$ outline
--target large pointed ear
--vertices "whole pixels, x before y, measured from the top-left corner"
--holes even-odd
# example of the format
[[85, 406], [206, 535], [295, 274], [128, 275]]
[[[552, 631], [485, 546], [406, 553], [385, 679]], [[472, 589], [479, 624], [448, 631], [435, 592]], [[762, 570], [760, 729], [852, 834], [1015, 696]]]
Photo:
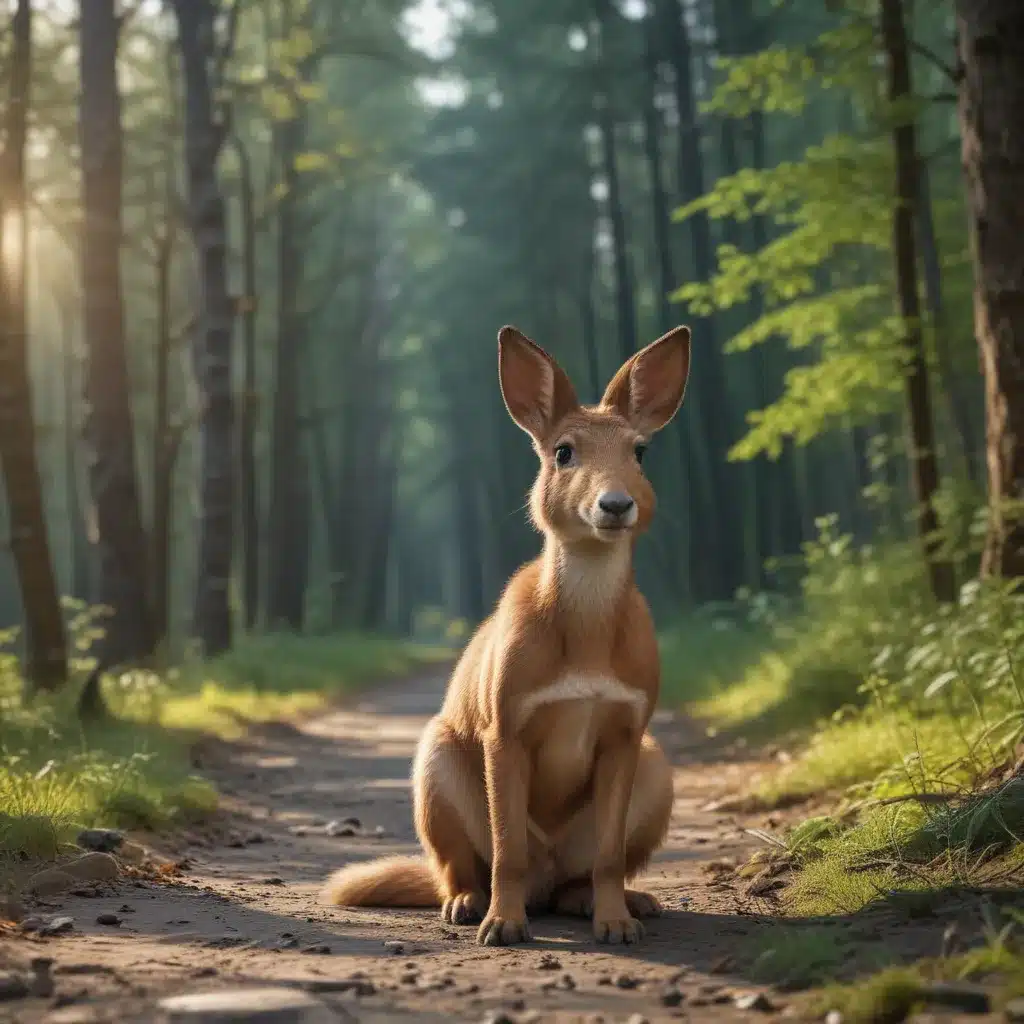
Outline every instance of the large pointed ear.
[[650, 435], [666, 426], [676, 413], [682, 402], [690, 367], [691, 335], [689, 327], [681, 326], [670, 331], [626, 361], [609, 384], [601, 401], [601, 406], [618, 412], [641, 434]]
[[499, 381], [504, 402], [513, 420], [536, 440], [542, 441], [558, 421], [567, 413], [578, 406], [576, 394], [567, 376], [550, 355], [514, 327], [506, 326], [499, 331]]

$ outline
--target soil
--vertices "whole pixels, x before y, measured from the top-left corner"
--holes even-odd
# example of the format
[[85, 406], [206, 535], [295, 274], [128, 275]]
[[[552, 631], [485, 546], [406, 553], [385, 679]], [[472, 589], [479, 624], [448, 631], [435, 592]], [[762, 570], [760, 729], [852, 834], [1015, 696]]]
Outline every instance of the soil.
[[[306, 987], [339, 1009], [339, 1020], [499, 1020], [590, 1021], [744, 1019], [785, 1011], [791, 997], [753, 984], [746, 974], [751, 942], [768, 941], [779, 924], [777, 894], [748, 895], [749, 883], [728, 871], [765, 843], [745, 830], [782, 828], [784, 815], [731, 814], [713, 810], [718, 798], [741, 791], [767, 764], [733, 749], [716, 748], [691, 722], [661, 711], [651, 726], [676, 766], [674, 819], [666, 844], [638, 885], [655, 893], [665, 908], [638, 946], [598, 946], [582, 919], [543, 917], [532, 920], [533, 944], [496, 950], [476, 945], [474, 928], [449, 928], [435, 912], [336, 909], [320, 904], [320, 890], [327, 873], [344, 863], [386, 854], [415, 852], [408, 780], [412, 752], [423, 724], [439, 705], [446, 679], [439, 674], [380, 687], [355, 704], [302, 723], [261, 728], [239, 744], [212, 744], [197, 754], [200, 768], [224, 795], [224, 809], [212, 827], [147, 842], [185, 863], [182, 872], [166, 879], [132, 879], [35, 903], [30, 912], [73, 917], [72, 930], [52, 937], [0, 937], [0, 968], [25, 967], [33, 956], [54, 958], [55, 995], [0, 1003], [0, 1021], [41, 1022], [153, 1021], [154, 999], [245, 983], [284, 983]], [[937, 954], [946, 920], [895, 921], [883, 914], [855, 923], [862, 942], [900, 957]], [[736, 1001], [760, 991], [769, 1001], [745, 1010]]]

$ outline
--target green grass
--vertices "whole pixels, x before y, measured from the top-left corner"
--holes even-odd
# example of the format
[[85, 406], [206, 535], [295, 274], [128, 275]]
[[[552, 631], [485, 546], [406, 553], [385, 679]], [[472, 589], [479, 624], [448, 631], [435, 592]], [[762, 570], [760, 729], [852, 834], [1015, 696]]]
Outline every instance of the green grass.
[[789, 856], [797, 870], [782, 898], [789, 913], [814, 915], [853, 911], [895, 890], [913, 894], [985, 880], [1017, 885], [1024, 876], [1024, 783], [998, 790], [998, 782], [1011, 768], [1024, 732], [1024, 597], [1006, 582], [969, 583], [956, 606], [938, 609], [930, 599], [916, 545], [856, 550], [826, 523], [821, 539], [807, 548], [802, 601], [785, 614], [750, 623], [739, 605], [727, 627], [713, 630], [713, 616], [695, 617], [667, 635], [662, 645], [666, 695], [708, 725], [708, 732], [786, 750], [785, 763], [769, 762], [745, 795], [750, 806], [771, 807], [810, 801], [830, 807], [832, 825]]
[[[315, 712], [343, 694], [377, 680], [409, 673], [424, 665], [445, 662], [453, 656], [449, 647], [400, 643], [387, 637], [354, 634], [325, 637], [267, 636], [247, 640], [236, 649], [209, 663], [197, 662], [183, 667], [159, 693], [155, 708], [160, 724], [168, 728], [197, 730], [230, 739], [239, 737], [249, 724], [293, 718]], [[142, 707], [143, 713], [153, 715], [153, 709]]]
[[[896, 935], [891, 943], [878, 941], [876, 930], [871, 928], [872, 940], [865, 942], [861, 933], [870, 920], [857, 918], [802, 924], [781, 923], [764, 927], [760, 933], [741, 943], [735, 954], [740, 971], [753, 982], [789, 992], [811, 991], [792, 1000], [790, 1015], [800, 1019], [821, 1020], [834, 1011], [848, 1024], [898, 1024], [919, 1010], [932, 1008], [945, 1015], [957, 1012], [947, 1000], [950, 989], [933, 988], [935, 983], [980, 987], [988, 994], [992, 1010], [997, 1011], [1010, 999], [1024, 993], [1024, 947], [1020, 937], [1024, 914], [1015, 903], [999, 903], [973, 895], [967, 903], [979, 912], [980, 931], [958, 937], [968, 948], [907, 962]], [[928, 909], [926, 900], [920, 902], [917, 915]], [[906, 913], [909, 908], [901, 906], [891, 908]]]
[[785, 693], [786, 685], [772, 671], [772, 634], [765, 628], [736, 621], [731, 617], [706, 612], [691, 616], [676, 623], [659, 638], [662, 667], [662, 702], [674, 706], [686, 706], [691, 713], [717, 728], [749, 723]]
[[742, 958], [750, 960], [749, 976], [755, 983], [774, 986], [784, 991], [799, 991], [832, 981], [852, 954], [850, 941], [838, 928], [823, 926], [800, 927], [781, 925], [769, 929], [740, 954]]
[[832, 986], [813, 1004], [816, 1008], [811, 1015], [818, 1017], [834, 1011], [840, 1014], [844, 1024], [900, 1024], [921, 1004], [924, 980], [916, 969], [899, 967], [887, 969], [866, 980], [846, 986]]
[[253, 723], [290, 718], [316, 711], [343, 694], [378, 680], [413, 671], [419, 665], [451, 657], [445, 648], [417, 646], [386, 638], [351, 635], [317, 638], [269, 636], [243, 640], [233, 652], [207, 663], [193, 662], [163, 676], [137, 671], [104, 681], [104, 695], [113, 715], [95, 724], [83, 725], [76, 716], [74, 687], [62, 694], [25, 699], [14, 657], [0, 653], [0, 857], [52, 858], [85, 825], [159, 830], [210, 813], [218, 799], [211, 785], [193, 772], [189, 751], [200, 736], [236, 739]]
[[851, 983], [828, 985], [809, 999], [803, 1008], [807, 1017], [820, 1019], [830, 1012], [838, 1012], [845, 1024], [899, 1024], [916, 1012], [933, 1006], [940, 1012], [956, 1012], [931, 1002], [928, 989], [930, 984], [963, 982], [982, 984], [989, 993], [993, 1011], [1024, 991], [1024, 953], [1006, 926], [1000, 933], [989, 935], [983, 945], [960, 955], [923, 960], [911, 965], [889, 967]]

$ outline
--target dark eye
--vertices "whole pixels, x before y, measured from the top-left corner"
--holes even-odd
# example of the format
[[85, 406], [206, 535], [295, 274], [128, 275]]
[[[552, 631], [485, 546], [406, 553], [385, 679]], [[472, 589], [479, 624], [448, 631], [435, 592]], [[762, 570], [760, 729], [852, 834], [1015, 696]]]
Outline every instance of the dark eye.
[[564, 467], [568, 466], [573, 457], [573, 449], [571, 445], [567, 444], [559, 444], [555, 450], [555, 461], [557, 466]]
[[645, 454], [647, 450], [647, 445], [643, 443], [638, 443], [635, 447], [635, 456], [638, 463], [642, 463]]

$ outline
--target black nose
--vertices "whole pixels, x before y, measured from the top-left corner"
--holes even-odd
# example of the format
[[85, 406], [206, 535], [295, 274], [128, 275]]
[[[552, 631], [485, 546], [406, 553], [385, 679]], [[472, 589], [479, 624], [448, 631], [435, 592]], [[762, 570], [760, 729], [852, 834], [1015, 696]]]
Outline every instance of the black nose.
[[634, 506], [634, 500], [626, 493], [618, 491], [616, 492], [607, 492], [601, 495], [598, 501], [599, 508], [604, 512], [619, 517], [625, 515]]

